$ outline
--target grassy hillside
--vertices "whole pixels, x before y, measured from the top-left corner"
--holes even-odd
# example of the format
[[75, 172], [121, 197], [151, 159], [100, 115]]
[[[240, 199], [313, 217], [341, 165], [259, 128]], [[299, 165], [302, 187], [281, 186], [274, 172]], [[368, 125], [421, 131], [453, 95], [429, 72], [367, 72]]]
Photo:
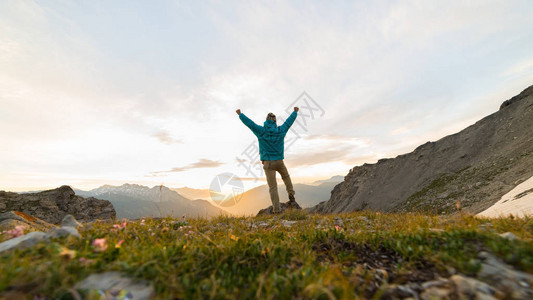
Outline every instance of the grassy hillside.
[[[180, 298], [299, 298], [348, 299], [356, 297], [370, 298], [379, 296], [391, 285], [426, 281], [459, 273], [474, 277], [480, 269], [479, 252], [484, 250], [519, 270], [533, 274], [533, 220], [504, 218], [489, 220], [466, 215], [446, 216], [431, 216], [416, 214], [385, 214], [364, 212], [336, 215], [307, 215], [302, 212], [289, 212], [278, 217], [238, 218], [220, 217], [209, 220], [201, 219], [176, 220], [171, 218], [129, 222], [122, 229], [109, 223], [96, 223], [79, 230], [83, 238], [69, 238], [41, 244], [29, 249], [0, 254], [0, 296], [12, 293], [52, 296], [63, 299], [73, 299], [71, 287], [90, 274], [106, 271], [119, 271], [152, 283], [159, 299]], [[106, 239], [107, 249], [101, 252], [91, 244], [94, 239]], [[498, 235], [504, 232], [511, 232], [520, 238], [509, 240]], [[0, 241], [8, 238], [2, 234]]]

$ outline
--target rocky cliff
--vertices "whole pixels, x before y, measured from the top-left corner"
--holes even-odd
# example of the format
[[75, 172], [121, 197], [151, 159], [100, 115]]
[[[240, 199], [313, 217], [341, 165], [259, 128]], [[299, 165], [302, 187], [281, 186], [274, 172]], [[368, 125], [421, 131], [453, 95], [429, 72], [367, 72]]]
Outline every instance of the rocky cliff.
[[18, 211], [38, 218], [50, 223], [59, 224], [65, 215], [70, 214], [80, 221], [86, 222], [98, 219], [114, 219], [116, 216], [115, 210], [109, 201], [92, 198], [84, 198], [76, 195], [70, 186], [61, 186], [60, 188], [34, 193], [19, 194], [10, 192], [0, 191], [0, 213], [10, 211]]
[[496, 202], [506, 193], [533, 175], [533, 85], [518, 95], [504, 102], [498, 111], [486, 117], [458, 133], [443, 138], [435, 142], [428, 142], [420, 146], [410, 153], [398, 156], [392, 159], [381, 159], [375, 164], [366, 164], [352, 168], [342, 182], [332, 190], [330, 199], [315, 206], [312, 211], [321, 213], [344, 212], [368, 209], [390, 212], [397, 211], [416, 211], [434, 213], [452, 213], [460, 209], [476, 213], [489, 207]]

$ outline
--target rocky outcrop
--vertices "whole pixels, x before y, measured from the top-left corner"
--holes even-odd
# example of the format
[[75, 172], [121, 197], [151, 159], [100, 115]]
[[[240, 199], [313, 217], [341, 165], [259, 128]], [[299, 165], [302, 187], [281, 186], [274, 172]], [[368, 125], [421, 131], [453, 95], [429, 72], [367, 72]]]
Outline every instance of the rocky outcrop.
[[60, 188], [34, 193], [19, 194], [10, 192], [0, 191], [0, 213], [10, 211], [17, 211], [37, 218], [49, 223], [55, 224], [59, 224], [66, 215], [70, 214], [83, 223], [99, 219], [106, 220], [116, 218], [116, 213], [110, 201], [93, 198], [84, 198], [76, 195], [70, 186], [61, 186]]
[[420, 146], [410, 153], [398, 156], [392, 159], [381, 159], [375, 164], [366, 164], [355, 167], [346, 175], [344, 181], [336, 186], [332, 191], [330, 199], [314, 207], [312, 211], [321, 213], [346, 212], [367, 209], [394, 212], [417, 211], [433, 213], [451, 213], [462, 210], [478, 213], [489, 207], [517, 185], [533, 176], [533, 85], [518, 95], [504, 102], [498, 112], [488, 116], [458, 133], [443, 138], [435, 142], [428, 142]]
[[[291, 201], [284, 203], [280, 203], [281, 214], [287, 210], [293, 209], [297, 210], [301, 210], [302, 209], [298, 203], [294, 201], [295, 202], [289, 202]], [[257, 216], [266, 215], [273, 215], [274, 213], [273, 206], [269, 206], [268, 208], [263, 209], [258, 212]]]

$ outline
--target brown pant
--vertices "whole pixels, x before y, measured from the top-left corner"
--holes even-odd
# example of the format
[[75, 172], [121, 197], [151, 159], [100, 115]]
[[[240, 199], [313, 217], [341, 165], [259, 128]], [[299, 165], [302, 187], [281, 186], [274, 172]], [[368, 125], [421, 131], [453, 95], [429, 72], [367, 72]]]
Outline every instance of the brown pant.
[[279, 212], [280, 210], [279, 196], [278, 193], [276, 177], [276, 171], [279, 172], [286, 187], [287, 192], [290, 196], [295, 194], [289, 173], [283, 161], [284, 160], [275, 160], [273, 161], [263, 161], [263, 168], [265, 172], [266, 177], [269, 188], [269, 191], [273, 207], [274, 212]]

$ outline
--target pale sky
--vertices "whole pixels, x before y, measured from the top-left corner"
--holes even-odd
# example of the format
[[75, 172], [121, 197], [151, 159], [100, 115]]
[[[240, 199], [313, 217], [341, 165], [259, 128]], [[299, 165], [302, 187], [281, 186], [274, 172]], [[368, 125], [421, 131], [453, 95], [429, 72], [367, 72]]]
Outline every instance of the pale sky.
[[[238, 108], [260, 125], [269, 111], [286, 118], [286, 110], [304, 90], [324, 111], [307, 122], [306, 129], [285, 154], [285, 161], [295, 182], [308, 182], [336, 175], [346, 175], [353, 166], [412, 151], [416, 146], [456, 132], [498, 109], [501, 102], [515, 95], [533, 83], [533, 1], [123, 1], [43, 1], [5, 0], [0, 2], [0, 190], [20, 191], [58, 187], [65, 184], [84, 189], [110, 184], [130, 183], [207, 188], [216, 174], [228, 172], [250, 179], [236, 159], [257, 139], [239, 120], [234, 110]], [[247, 189], [265, 181], [244, 180]]]

